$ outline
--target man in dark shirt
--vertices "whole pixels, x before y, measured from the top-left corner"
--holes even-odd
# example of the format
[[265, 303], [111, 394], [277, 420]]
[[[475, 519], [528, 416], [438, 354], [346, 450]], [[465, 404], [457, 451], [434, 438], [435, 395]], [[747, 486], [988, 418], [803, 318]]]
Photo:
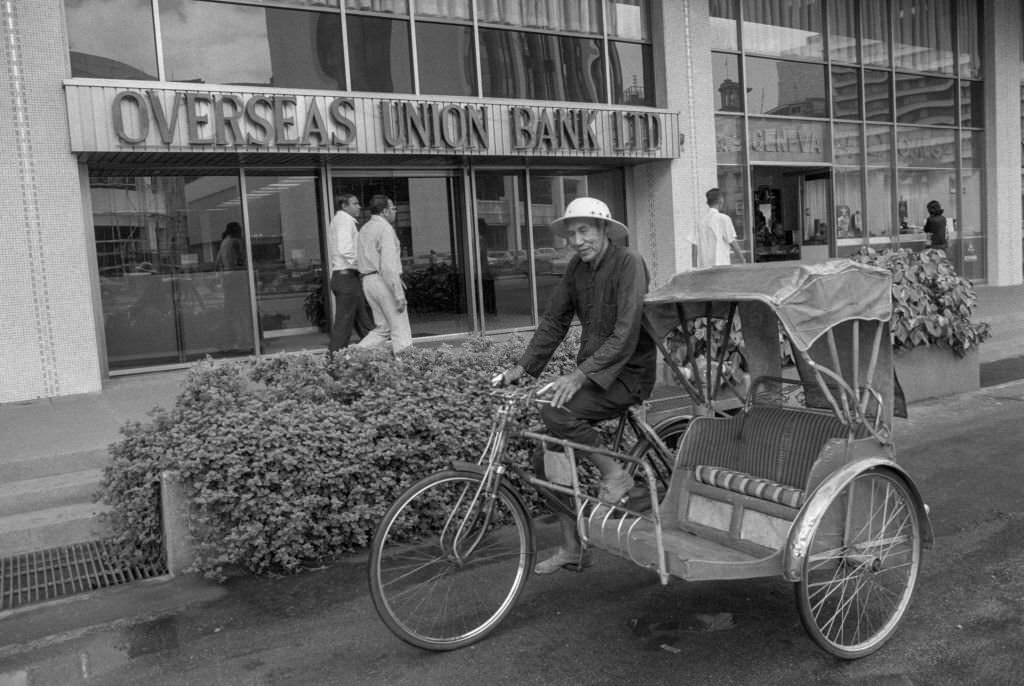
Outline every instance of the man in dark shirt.
[[[564, 238], [576, 253], [552, 295], [543, 318], [519, 363], [504, 372], [500, 381], [510, 384], [525, 374], [538, 377], [577, 316], [582, 326], [576, 370], [558, 378], [551, 384], [551, 404], [541, 407], [541, 415], [551, 435], [587, 445], [600, 446], [601, 436], [593, 424], [614, 417], [648, 397], [655, 381], [656, 346], [641, 324], [643, 299], [649, 281], [645, 264], [638, 254], [620, 244], [629, 236], [625, 226], [612, 218], [606, 204], [593, 198], [578, 198], [570, 203], [563, 216], [550, 225], [555, 234]], [[554, 554], [538, 563], [534, 571], [545, 575], [567, 566], [586, 565], [571, 508], [563, 505], [558, 512], [564, 543]], [[587, 455], [603, 474], [598, 498], [612, 504], [620, 502], [633, 485], [633, 479], [618, 461], [603, 454]], [[539, 460], [538, 471], [543, 475], [543, 460]]]

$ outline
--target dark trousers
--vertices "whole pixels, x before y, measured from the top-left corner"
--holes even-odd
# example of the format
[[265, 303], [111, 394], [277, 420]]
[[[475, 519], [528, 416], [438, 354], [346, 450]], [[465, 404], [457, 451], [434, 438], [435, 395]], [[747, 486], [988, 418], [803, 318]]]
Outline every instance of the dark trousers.
[[329, 350], [333, 352], [349, 345], [353, 329], [360, 340], [374, 328], [372, 316], [364, 295], [359, 275], [355, 270], [337, 270], [332, 273], [330, 287], [335, 297], [335, 315], [330, 337]]
[[[631, 406], [639, 403], [644, 399], [641, 395], [630, 392], [620, 381], [615, 381], [607, 391], [588, 379], [572, 398], [561, 409], [546, 405], [540, 406], [540, 413], [549, 434], [557, 438], [569, 440], [586, 445], [599, 446], [602, 441], [602, 434], [595, 427], [596, 423], [618, 417]], [[570, 514], [574, 513], [569, 496], [544, 491], [543, 494], [554, 511]], [[546, 479], [542, 448], [534, 452], [534, 470], [539, 477]], [[576, 451], [577, 462], [586, 455], [580, 451]]]

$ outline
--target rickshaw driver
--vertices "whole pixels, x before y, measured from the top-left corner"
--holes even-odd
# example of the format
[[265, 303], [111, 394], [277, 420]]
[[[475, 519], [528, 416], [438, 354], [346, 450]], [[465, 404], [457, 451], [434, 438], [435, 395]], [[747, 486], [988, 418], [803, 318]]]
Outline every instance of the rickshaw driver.
[[[550, 386], [551, 405], [542, 405], [540, 413], [550, 435], [586, 445], [600, 446], [603, 437], [593, 424], [616, 417], [629, 407], [649, 397], [655, 382], [656, 349], [653, 339], [642, 327], [643, 299], [650, 281], [642, 256], [624, 245], [629, 233], [625, 225], [613, 219], [605, 202], [584, 196], [570, 202], [562, 216], [551, 223], [552, 233], [565, 239], [576, 252], [551, 297], [546, 311], [521, 360], [498, 378], [500, 384], [510, 384], [525, 375], [538, 376], [567, 333], [576, 315], [582, 326], [576, 370], [557, 378]], [[564, 544], [534, 567], [537, 574], [550, 574], [564, 567], [590, 564], [582, 555], [573, 510], [568, 498], [546, 494], [559, 519]], [[602, 474], [598, 498], [613, 505], [624, 498], [635, 481], [617, 460], [605, 455], [587, 454]], [[545, 479], [543, 454], [535, 459], [536, 473]]]

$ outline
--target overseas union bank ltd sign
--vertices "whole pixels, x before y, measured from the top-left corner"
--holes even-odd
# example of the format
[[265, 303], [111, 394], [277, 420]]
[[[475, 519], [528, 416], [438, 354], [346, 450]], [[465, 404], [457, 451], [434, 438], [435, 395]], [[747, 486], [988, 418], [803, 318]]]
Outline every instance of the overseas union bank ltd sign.
[[413, 154], [436, 155], [673, 158], [678, 154], [678, 117], [674, 113], [648, 108], [634, 109], [587, 105], [457, 99], [378, 97], [331, 94], [151, 87], [145, 85], [70, 81], [65, 85], [74, 152], [286, 152], [345, 154]]

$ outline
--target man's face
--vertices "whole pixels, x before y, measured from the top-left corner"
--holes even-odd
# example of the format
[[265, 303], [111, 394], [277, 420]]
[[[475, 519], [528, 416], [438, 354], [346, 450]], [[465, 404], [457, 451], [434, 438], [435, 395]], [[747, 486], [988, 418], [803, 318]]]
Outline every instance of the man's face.
[[381, 212], [381, 216], [387, 220], [390, 223], [394, 224], [395, 219], [397, 215], [397, 209], [393, 202], [389, 201], [387, 207]]
[[357, 197], [352, 196], [342, 207], [343, 211], [344, 211], [356, 219], [360, 214], [361, 208], [361, 204]]
[[602, 223], [596, 220], [586, 219], [573, 219], [566, 222], [565, 228], [567, 244], [576, 251], [583, 262], [591, 262], [601, 255], [606, 247], [608, 242], [606, 229]]

